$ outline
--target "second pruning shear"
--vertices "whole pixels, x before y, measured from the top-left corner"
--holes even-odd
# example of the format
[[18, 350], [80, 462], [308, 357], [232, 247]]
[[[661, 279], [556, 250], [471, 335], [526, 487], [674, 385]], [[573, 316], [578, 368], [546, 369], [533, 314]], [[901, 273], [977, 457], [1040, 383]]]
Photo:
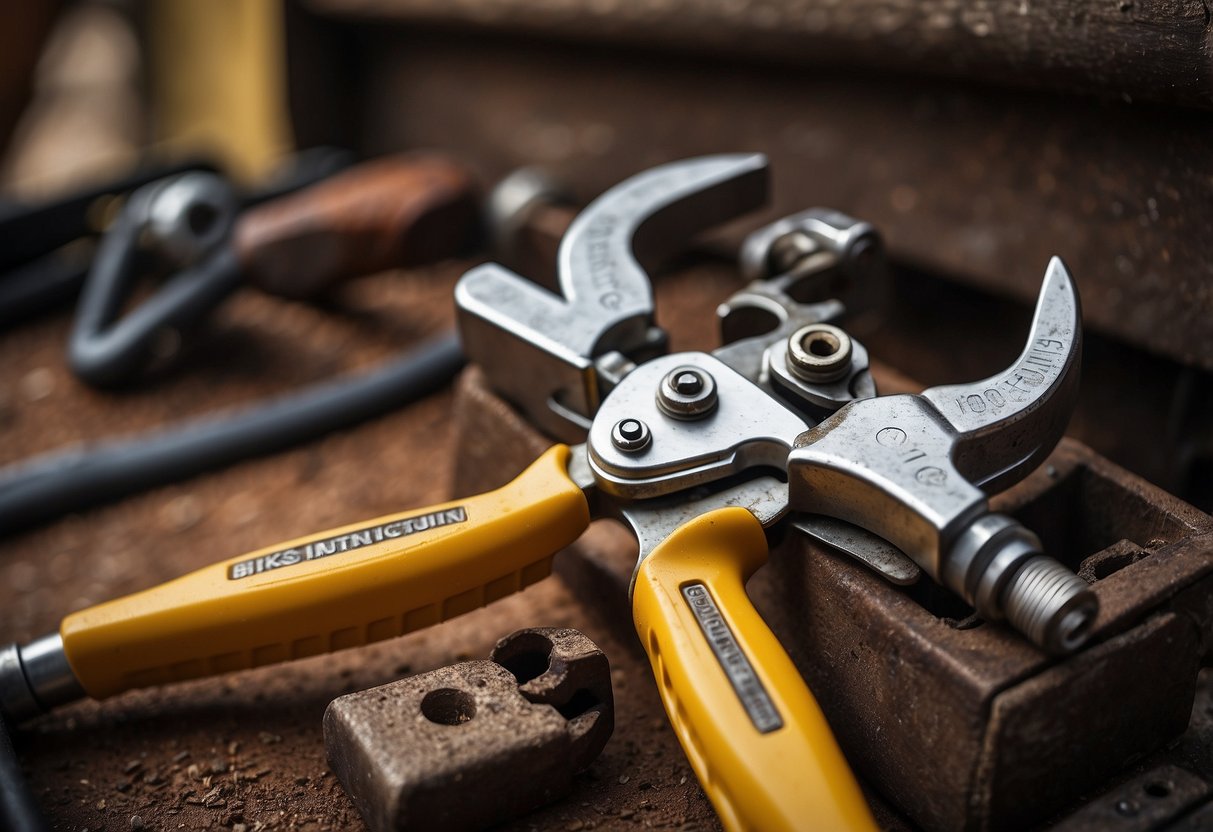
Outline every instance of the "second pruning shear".
[[456, 289], [464, 347], [497, 390], [548, 432], [575, 445], [555, 444], [510, 484], [482, 495], [339, 528], [242, 555], [155, 588], [69, 615], [55, 635], [0, 651], [0, 707], [18, 721], [85, 694], [100, 699], [126, 690], [272, 663], [393, 637], [448, 619], [514, 592], [548, 575], [554, 554], [577, 539], [594, 517], [615, 517], [632, 527], [640, 546], [631, 592], [635, 626], [650, 660], [668, 715], [705, 790], [727, 829], [870, 829], [875, 823], [827, 723], [799, 673], [745, 594], [745, 580], [767, 559], [766, 529], [791, 514], [796, 526], [904, 583], [923, 571], [962, 596], [986, 619], [1004, 618], [1043, 648], [1062, 653], [1079, 647], [1097, 611], [1094, 596], [1082, 580], [1043, 553], [1035, 535], [1012, 519], [989, 511], [986, 495], [1027, 475], [1059, 439], [1074, 401], [1081, 341], [1077, 292], [1059, 259], [1048, 268], [1026, 349], [1012, 368], [977, 384], [934, 388], [919, 395], [876, 397], [864, 347], [834, 324], [844, 310], [839, 300], [812, 300], [835, 280], [863, 290], [879, 267], [880, 243], [871, 227], [834, 212], [814, 209], [752, 233], [742, 248], [742, 268], [753, 282], [720, 307], [727, 343], [711, 353], [664, 354], [665, 334], [654, 325], [652, 289], [641, 262], [672, 253], [693, 234], [761, 205], [767, 192], [767, 162], [761, 155], [724, 155], [687, 160], [649, 170], [608, 191], [578, 216], [561, 242], [556, 292], [489, 264], [469, 271]]

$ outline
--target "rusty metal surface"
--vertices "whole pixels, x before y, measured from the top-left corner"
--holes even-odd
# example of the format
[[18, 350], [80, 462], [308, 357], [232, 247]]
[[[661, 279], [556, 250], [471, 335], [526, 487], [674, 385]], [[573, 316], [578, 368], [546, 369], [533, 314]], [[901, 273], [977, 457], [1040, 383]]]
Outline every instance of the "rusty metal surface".
[[[1053, 254], [1063, 256], [1081, 286], [1087, 326], [1183, 364], [1213, 371], [1213, 251], [1207, 243], [1208, 218], [1213, 212], [1213, 156], [1207, 153], [1209, 113], [1149, 110], [1116, 103], [983, 89], [890, 75], [864, 77], [827, 71], [785, 70], [639, 51], [618, 51], [438, 31], [350, 25], [333, 28], [361, 55], [356, 67], [343, 66], [359, 96], [330, 104], [313, 94], [309, 106], [320, 112], [357, 111], [345, 124], [360, 148], [371, 153], [438, 144], [475, 158], [487, 182], [526, 162], [546, 164], [587, 198], [640, 169], [675, 158], [737, 149], [760, 150], [770, 155], [775, 176], [775, 212], [784, 213], [823, 203], [869, 220], [883, 231], [892, 257], [1024, 302], [1032, 300], [1041, 270]], [[326, 135], [300, 135], [308, 141], [330, 140]]]
[[612, 733], [614, 721], [613, 697], [610, 666], [606, 656], [586, 635], [572, 628], [534, 627], [518, 631], [497, 642], [490, 656], [490, 660], [510, 670], [518, 681], [520, 693], [531, 703], [550, 705], [568, 719], [572, 741], [571, 768], [575, 772], [584, 770], [599, 754]]
[[[1185, 824], [1199, 821], [1199, 811], [1180, 821], [1182, 813], [1208, 801], [1213, 789], [1206, 780], [1179, 766], [1163, 764], [1119, 785], [1052, 827], [1050, 832], [1149, 832], [1160, 829], [1208, 829], [1208, 825]], [[1206, 805], [1204, 810], [1212, 810], [1213, 805]], [[1213, 819], [1206, 811], [1206, 820]]]
[[[1041, 823], [1185, 731], [1191, 713], [1198, 675], [1213, 628], [1213, 519], [1128, 473], [1072, 440], [1064, 440], [1044, 466], [993, 503], [1040, 533], [1048, 551], [1091, 577], [1102, 605], [1091, 646], [1065, 661], [1052, 660], [1004, 627], [977, 621], [963, 604], [926, 580], [908, 588], [894, 587], [856, 563], [790, 534], [749, 587], [756, 604], [807, 678], [852, 764], [896, 807], [925, 828], [1003, 830]], [[473, 367], [457, 391], [458, 429], [467, 442], [456, 475], [456, 490], [475, 490], [512, 474], [513, 460], [477, 454], [491, 447], [512, 447], [523, 457], [547, 443], [482, 386]], [[628, 536], [597, 528], [557, 563], [557, 571], [620, 629], [630, 629], [626, 590], [634, 559], [634, 544]], [[897, 378], [890, 388], [911, 384]]]
[[1198, 0], [1139, 0], [1132, 2], [1037, 0], [1031, 4], [1008, 0], [969, 4], [938, 0], [852, 0], [844, 3], [815, 0], [741, 0], [734, 2], [616, 0], [610, 3], [561, 0], [307, 0], [308, 7], [325, 14], [461, 26], [628, 46], [641, 45], [800, 65], [829, 66], [973, 78], [1001, 85], [1054, 88], [1204, 107], [1213, 106], [1213, 64], [1209, 57], [1209, 8]]
[[474, 830], [510, 820], [569, 794], [574, 774], [591, 764], [608, 740], [613, 722], [610, 668], [603, 653], [585, 635], [567, 628], [535, 628], [517, 632], [496, 644], [491, 661], [468, 661], [335, 699], [324, 713], [324, 731], [328, 762], [373, 832], [410, 829]]
[[[973, 620], [968, 610], [927, 583], [903, 593], [833, 555], [808, 546], [775, 552], [770, 582], [782, 604], [768, 605], [774, 631], [793, 642], [793, 651], [856, 764], [884, 787], [894, 802], [927, 828], [1015, 829], [1042, 820], [1133, 761], [1181, 733], [1187, 723], [1210, 620], [1172, 608], [1171, 602], [1185, 587], [1206, 597], [1213, 592], [1213, 521], [1070, 441], [1065, 441], [1034, 476], [995, 500], [995, 508], [1012, 514], [1040, 533], [1048, 551], [1074, 566], [1125, 539], [1143, 556], [1113, 572], [1098, 574], [1093, 587], [1102, 604], [1090, 647], [1064, 663], [1053, 663], [1002, 628]], [[794, 615], [783, 614], [794, 591], [800, 603]]]

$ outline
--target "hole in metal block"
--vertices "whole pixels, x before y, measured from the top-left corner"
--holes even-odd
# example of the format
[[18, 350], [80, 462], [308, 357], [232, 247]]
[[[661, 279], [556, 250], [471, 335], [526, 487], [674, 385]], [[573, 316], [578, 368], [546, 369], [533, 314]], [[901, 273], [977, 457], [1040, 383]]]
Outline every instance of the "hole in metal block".
[[839, 347], [838, 340], [834, 337], [825, 333], [818, 333], [807, 339], [804, 345], [813, 355], [820, 357], [828, 357], [833, 355], [838, 351]]
[[512, 638], [495, 650], [492, 657], [494, 661], [509, 670], [515, 677], [519, 685], [525, 684], [546, 672], [550, 666], [552, 643], [539, 633], [523, 632]]
[[432, 722], [445, 725], [460, 725], [468, 722], [474, 718], [476, 711], [475, 702], [471, 695], [461, 690], [450, 688], [443, 688], [427, 693], [421, 703], [421, 713]]
[[567, 702], [557, 708], [558, 712], [567, 720], [571, 720], [594, 709], [601, 704], [599, 698], [587, 689], [578, 689]]
[[1149, 552], [1134, 544], [1130, 541], [1119, 541], [1119, 542], [1083, 560], [1079, 574], [1087, 581], [1102, 580], [1114, 574], [1124, 568], [1148, 556]]
[[1147, 795], [1156, 798], [1164, 798], [1170, 795], [1172, 791], [1171, 784], [1163, 782], [1151, 782], [1145, 785], [1144, 790]]

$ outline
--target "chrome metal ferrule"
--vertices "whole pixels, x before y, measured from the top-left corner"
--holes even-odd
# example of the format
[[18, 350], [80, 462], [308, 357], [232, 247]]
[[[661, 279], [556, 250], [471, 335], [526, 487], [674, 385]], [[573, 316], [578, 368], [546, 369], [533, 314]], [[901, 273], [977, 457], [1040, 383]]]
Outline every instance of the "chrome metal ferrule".
[[0, 649], [0, 711], [7, 720], [15, 724], [40, 715], [55, 707], [83, 698], [86, 694], [68, 662], [60, 635], [55, 633], [38, 639], [24, 646], [10, 644]]
[[1088, 584], [1059, 562], [1043, 554], [1039, 538], [1012, 517], [988, 512], [970, 523], [949, 550], [942, 567], [941, 581], [971, 604], [982, 617], [991, 620], [1006, 619], [1013, 627], [1047, 652], [1060, 655], [1073, 652], [1085, 641], [1098, 611], [1098, 601]]

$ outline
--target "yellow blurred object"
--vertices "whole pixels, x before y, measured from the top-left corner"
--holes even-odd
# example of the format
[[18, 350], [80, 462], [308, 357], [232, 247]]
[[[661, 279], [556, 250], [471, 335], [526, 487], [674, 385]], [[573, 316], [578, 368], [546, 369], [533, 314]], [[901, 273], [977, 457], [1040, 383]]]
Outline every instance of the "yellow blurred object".
[[285, 49], [281, 0], [153, 0], [147, 6], [149, 83], [156, 140], [178, 148], [211, 151], [238, 177], [252, 179], [269, 172], [276, 159], [291, 148], [292, 138], [285, 96]]

